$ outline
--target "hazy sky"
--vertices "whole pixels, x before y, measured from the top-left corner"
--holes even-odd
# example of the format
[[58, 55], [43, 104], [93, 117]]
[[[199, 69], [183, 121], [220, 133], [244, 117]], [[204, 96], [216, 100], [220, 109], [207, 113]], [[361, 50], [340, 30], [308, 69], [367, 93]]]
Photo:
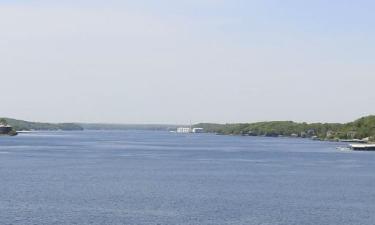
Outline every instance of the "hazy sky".
[[39, 121], [62, 122], [68, 121], [137, 123], [239, 122], [248, 122], [268, 120], [323, 121], [338, 122], [352, 120], [360, 116], [375, 113], [375, 1], [371, 0], [160, 0], [114, 0], [22, 1], [0, 0], [0, 70], [1, 96], [0, 116]]

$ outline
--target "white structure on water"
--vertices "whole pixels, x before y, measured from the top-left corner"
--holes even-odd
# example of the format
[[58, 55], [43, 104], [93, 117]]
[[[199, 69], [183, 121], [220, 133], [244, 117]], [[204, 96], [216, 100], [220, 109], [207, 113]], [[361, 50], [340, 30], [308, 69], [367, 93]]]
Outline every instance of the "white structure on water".
[[180, 127], [178, 128], [177, 129], [177, 133], [191, 133], [192, 131], [192, 129], [188, 127]]
[[194, 133], [204, 133], [204, 129], [202, 128], [193, 128], [192, 131]]
[[177, 133], [203, 133], [204, 131], [204, 129], [202, 128], [196, 128], [184, 127], [180, 127], [178, 128], [177, 129]]

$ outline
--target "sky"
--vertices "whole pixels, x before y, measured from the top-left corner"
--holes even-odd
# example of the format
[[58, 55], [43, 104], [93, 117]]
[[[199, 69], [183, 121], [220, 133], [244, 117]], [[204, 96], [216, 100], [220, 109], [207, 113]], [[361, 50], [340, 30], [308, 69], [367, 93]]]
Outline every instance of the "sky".
[[2, 93], [0, 97], [0, 116], [34, 121], [53, 122], [155, 123], [178, 124], [205, 122], [227, 123], [284, 120], [315, 122], [347, 122], [375, 112], [375, 1], [365, 0], [187, 0], [108, 0], [104, 1], [90, 0], [44, 1], [0, 0], [0, 82]]

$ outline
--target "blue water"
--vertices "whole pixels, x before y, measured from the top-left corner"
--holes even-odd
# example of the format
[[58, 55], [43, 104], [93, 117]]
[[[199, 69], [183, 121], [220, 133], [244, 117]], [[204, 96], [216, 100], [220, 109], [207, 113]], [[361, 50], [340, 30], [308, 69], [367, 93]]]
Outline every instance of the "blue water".
[[341, 144], [313, 141], [304, 139], [220, 136], [206, 134], [188, 135], [162, 132], [126, 131], [86, 131], [82, 132], [66, 132], [22, 134], [17, 137], [0, 137], [0, 224], [120, 224], [141, 225], [145, 224], [196, 225], [246, 224], [253, 225], [375, 225], [375, 152], [360, 152], [340, 151], [335, 148]]

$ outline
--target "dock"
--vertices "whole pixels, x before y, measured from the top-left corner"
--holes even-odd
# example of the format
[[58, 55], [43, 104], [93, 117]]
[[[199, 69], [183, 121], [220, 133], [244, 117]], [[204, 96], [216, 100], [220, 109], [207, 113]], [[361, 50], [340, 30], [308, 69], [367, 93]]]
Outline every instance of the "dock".
[[350, 147], [352, 150], [357, 151], [375, 151], [375, 144], [351, 144]]

